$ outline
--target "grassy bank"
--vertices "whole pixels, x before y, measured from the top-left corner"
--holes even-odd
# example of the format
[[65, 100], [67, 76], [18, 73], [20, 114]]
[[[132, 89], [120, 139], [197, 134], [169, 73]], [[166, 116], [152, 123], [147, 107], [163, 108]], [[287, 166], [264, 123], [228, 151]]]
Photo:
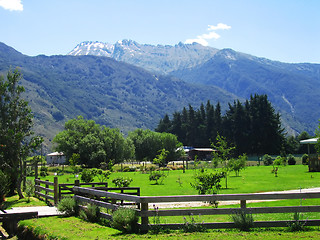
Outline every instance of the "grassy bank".
[[[153, 234], [122, 234], [118, 231], [113, 229], [95, 224], [85, 222], [77, 218], [72, 217], [68, 218], [51, 217], [49, 218], [26, 220], [20, 222], [20, 226], [21, 228], [25, 227], [34, 232], [34, 235], [38, 236], [47, 237], [46, 239], [66, 239], [71, 240], [94, 239], [104, 240], [105, 239], [175, 239], [212, 239], [221, 240], [260, 239], [266, 239], [270, 240], [279, 239], [320, 239], [320, 233], [317, 228], [311, 228], [307, 231], [301, 232], [289, 232], [285, 229], [256, 229], [250, 232], [241, 232], [237, 230], [209, 230], [208, 232], [200, 233], [201, 232], [193, 233], [185, 233], [181, 231], [173, 231], [169, 233], [161, 233], [157, 235]], [[24, 239], [20, 237], [19, 239]]]

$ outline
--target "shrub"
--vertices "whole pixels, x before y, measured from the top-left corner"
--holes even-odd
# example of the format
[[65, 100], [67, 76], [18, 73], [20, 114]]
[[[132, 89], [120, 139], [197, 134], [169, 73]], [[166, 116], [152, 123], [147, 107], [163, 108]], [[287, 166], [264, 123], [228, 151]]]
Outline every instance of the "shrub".
[[302, 221], [302, 219], [300, 219], [303, 215], [297, 212], [295, 212], [293, 218], [294, 221], [293, 222], [289, 222], [287, 223], [288, 227], [288, 231], [293, 232], [297, 231], [301, 231], [305, 230], [305, 227], [306, 221]]
[[102, 182], [106, 182], [109, 178], [109, 177], [111, 174], [112, 173], [108, 170], [103, 171], [102, 169], [96, 169], [96, 175], [99, 181]]
[[199, 194], [216, 194], [217, 192], [221, 187], [220, 183], [221, 179], [226, 175], [222, 172], [216, 172], [212, 173], [200, 172], [194, 178], [194, 182], [192, 183], [190, 183], [193, 188], [197, 190]]
[[91, 169], [84, 169], [81, 174], [81, 181], [84, 182], [93, 182], [94, 178], [96, 174], [96, 171], [94, 171]]
[[265, 166], [269, 166], [272, 165], [272, 161], [273, 163], [272, 158], [270, 155], [266, 154], [263, 156], [263, 162]]
[[135, 210], [134, 209], [126, 208], [118, 208], [117, 210], [113, 212], [112, 216], [113, 220], [112, 223], [112, 227], [126, 233], [138, 232], [138, 216]]
[[289, 154], [288, 159], [288, 165], [295, 165], [296, 163], [295, 157], [291, 154]]
[[149, 176], [149, 180], [151, 181], [155, 181], [155, 184], [162, 184], [163, 181], [165, 177], [167, 177], [164, 173], [158, 172], [151, 172]]
[[26, 168], [26, 176], [34, 176], [35, 173], [32, 167], [30, 167], [30, 166]]
[[48, 168], [44, 166], [41, 166], [40, 171], [40, 175], [41, 177], [45, 177], [48, 176]]
[[120, 188], [121, 187], [128, 187], [133, 180], [132, 178], [124, 177], [118, 177], [112, 180], [112, 181], [115, 185], [115, 186]]
[[27, 179], [26, 182], [26, 186], [25, 191], [26, 195], [28, 198], [27, 202], [30, 202], [30, 197], [34, 195], [35, 189], [34, 183], [31, 179]]
[[231, 216], [232, 219], [235, 224], [236, 228], [237, 228], [242, 231], [250, 231], [254, 224], [253, 217], [251, 213], [247, 213], [244, 211], [239, 211], [241, 212], [237, 212]]
[[203, 223], [197, 223], [195, 220], [194, 216], [191, 214], [189, 217], [189, 221], [185, 216], [184, 219], [184, 223], [182, 228], [183, 232], [189, 233], [194, 232], [204, 232], [208, 230], [204, 227]]
[[99, 222], [100, 218], [100, 208], [97, 206], [93, 204], [89, 204], [87, 207], [87, 208], [82, 209], [79, 213], [80, 218], [86, 221], [94, 223], [95, 222]]
[[59, 202], [57, 207], [58, 211], [63, 213], [65, 217], [66, 216], [76, 216], [78, 212], [79, 207], [78, 206], [77, 202], [71, 197], [66, 197], [68, 198], [64, 198]]
[[302, 164], [306, 165], [307, 163], [308, 165], [309, 158], [308, 154], [304, 154], [302, 157]]

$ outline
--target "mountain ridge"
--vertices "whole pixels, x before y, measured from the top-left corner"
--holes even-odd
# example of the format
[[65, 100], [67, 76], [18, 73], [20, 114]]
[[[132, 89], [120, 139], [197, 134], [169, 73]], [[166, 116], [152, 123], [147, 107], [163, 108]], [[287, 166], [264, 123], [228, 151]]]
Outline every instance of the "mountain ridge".
[[[217, 86], [242, 98], [247, 99], [252, 94], [256, 93], [263, 94], [267, 94], [277, 110], [281, 112], [286, 120], [293, 129], [290, 133], [293, 134], [306, 130], [310, 133], [313, 132], [317, 125], [317, 121], [320, 117], [320, 107], [314, 99], [319, 98], [320, 86], [320, 64], [306, 63], [284, 63], [279, 61], [275, 61], [235, 51], [231, 49], [222, 49], [220, 50], [208, 47], [204, 47], [199, 44], [186, 44], [180, 43], [169, 48], [177, 47], [181, 49], [189, 48], [188, 51], [195, 52], [197, 51], [196, 47], [202, 46], [204, 50], [212, 49], [212, 51], [207, 53], [206, 57], [191, 65], [181, 64], [177, 60], [173, 66], [170, 58], [177, 59], [182, 58], [184, 62], [191, 61], [192, 55], [183, 54], [180, 52], [171, 53], [177, 55], [164, 55], [159, 56], [160, 60], [150, 61], [149, 55], [145, 56], [145, 52], [142, 51], [134, 53], [139, 55], [140, 62], [135, 61], [136, 57], [128, 54], [121, 61], [128, 62], [143, 68], [164, 73], [181, 79], [187, 82], [209, 86]], [[128, 53], [132, 52], [131, 46], [143, 46], [131, 40], [118, 41], [126, 46], [124, 51]], [[162, 45], [156, 50], [157, 46], [153, 45], [152, 50], [161, 53]], [[197, 52], [199, 59], [203, 52]], [[160, 68], [165, 65], [165, 69]]]
[[[208, 87], [194, 85], [173, 77], [155, 74], [143, 69], [127, 63], [117, 61], [109, 57], [86, 56], [47, 56], [41, 55], [34, 57], [26, 56], [3, 44], [0, 44], [0, 71], [3, 75], [10, 69], [19, 68], [23, 75], [22, 84], [26, 90], [24, 95], [34, 114], [35, 132], [46, 138], [46, 146], [50, 149], [52, 137], [63, 129], [64, 122], [81, 114], [87, 119], [93, 119], [98, 123], [106, 126], [119, 128], [124, 134], [136, 128], [147, 128], [154, 129], [160, 120], [165, 114], [180, 110], [185, 106], [191, 104], [196, 107], [209, 99], [214, 103], [220, 101], [222, 105], [227, 106], [227, 103], [238, 97], [217, 87]], [[6, 58], [7, 53], [11, 54], [11, 59]]]
[[[123, 61], [143, 68], [150, 71], [162, 74], [167, 74], [172, 71], [182, 68], [186, 68], [198, 65], [210, 59], [218, 50], [210, 47], [205, 47], [197, 43], [191, 44], [187, 44], [179, 43], [173, 46], [171, 45], [162, 45], [140, 44], [132, 40], [122, 40], [117, 42], [114, 44], [89, 41], [83, 42], [79, 44], [71, 51], [67, 55], [79, 56], [80, 55], [90, 55], [111, 57], [118, 61]], [[140, 58], [142, 54], [144, 58]]]

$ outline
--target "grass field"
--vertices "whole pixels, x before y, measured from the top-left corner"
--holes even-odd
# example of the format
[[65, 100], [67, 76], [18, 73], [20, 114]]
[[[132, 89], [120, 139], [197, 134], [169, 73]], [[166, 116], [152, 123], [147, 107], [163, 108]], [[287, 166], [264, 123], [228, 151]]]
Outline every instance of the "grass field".
[[[228, 179], [228, 187], [226, 190], [224, 180], [222, 180], [222, 188], [219, 193], [227, 194], [236, 193], [250, 193], [287, 190], [303, 188], [320, 187], [320, 173], [312, 173], [308, 172], [308, 167], [303, 165], [297, 165], [281, 167], [278, 171], [278, 177], [276, 177], [271, 172], [273, 166], [254, 166], [248, 167], [240, 173], [239, 177], [235, 176], [234, 172], [230, 172]], [[177, 195], [192, 195], [197, 194], [196, 190], [192, 188], [190, 184], [193, 180], [195, 174], [195, 170], [187, 170], [184, 174], [182, 170], [173, 170], [171, 171], [164, 171], [167, 175], [162, 184], [156, 185], [151, 183], [148, 178], [150, 174], [144, 174], [140, 172], [114, 172], [110, 175], [109, 186], [113, 186], [112, 179], [120, 176], [131, 177], [133, 181], [130, 186], [135, 187], [141, 187], [141, 196], [154, 196]], [[73, 174], [67, 174], [58, 176], [59, 183], [72, 183], [76, 179]], [[51, 175], [40, 179], [53, 181], [53, 175]], [[210, 168], [208, 171], [212, 171]]]
[[[55, 217], [42, 219], [26, 220], [20, 223], [24, 225], [31, 226], [41, 234], [45, 233], [53, 238], [60, 239], [170, 239], [214, 239], [233, 239], [231, 240], [243, 239], [320, 239], [320, 232], [318, 227], [310, 228], [308, 231], [292, 233], [283, 228], [271, 229], [255, 229], [251, 232], [240, 232], [237, 230], [211, 230], [205, 233], [183, 233], [180, 231], [173, 231], [167, 235], [163, 233], [158, 235], [148, 234], [143, 235], [131, 234], [121, 234], [116, 230], [95, 224], [84, 222], [77, 218], [63, 218]], [[273, 166], [255, 166], [247, 167], [237, 178], [234, 173], [230, 173], [228, 180], [228, 189], [222, 188], [219, 192], [224, 194], [239, 193], [250, 193], [270, 191], [277, 191], [303, 188], [320, 187], [320, 173], [309, 173], [307, 166], [300, 165], [280, 167], [277, 178], [271, 172]], [[141, 188], [141, 194], [144, 196], [153, 196], [176, 195], [197, 194], [190, 184], [196, 171], [188, 170], [184, 174], [181, 169], [168, 172], [163, 184], [157, 185], [151, 184], [148, 179], [149, 175], [138, 172], [113, 172], [108, 181], [112, 187], [111, 180], [119, 176], [131, 177], [133, 181], [130, 186]], [[302, 199], [300, 200], [288, 200], [257, 203], [248, 203], [247, 207], [271, 206], [314, 205], [318, 205], [319, 199]], [[293, 218], [293, 213], [289, 214], [262, 214], [253, 216], [255, 221], [268, 220], [288, 220]], [[216, 216], [196, 216], [196, 222], [220, 222], [231, 221], [228, 215]], [[183, 223], [183, 217], [160, 217], [160, 223]], [[72, 183], [76, 178], [72, 175], [65, 174], [58, 177], [60, 183]], [[303, 215], [303, 219], [320, 219], [320, 213], [308, 213]], [[51, 175], [41, 179], [47, 179], [52, 181], [54, 176]], [[68, 229], [68, 231], [61, 231], [61, 229]], [[234, 205], [229, 207], [238, 207], [238, 205]], [[153, 223], [152, 217], [149, 223]], [[224, 186], [224, 179], [221, 185]]]
[[[289, 232], [285, 229], [256, 229], [250, 232], [240, 232], [237, 230], [209, 230], [208, 232], [184, 233], [180, 231], [173, 231], [169, 233], [151, 234], [122, 234], [116, 230], [96, 224], [85, 222], [77, 218], [72, 217], [68, 218], [51, 217], [49, 218], [45, 218], [21, 221], [20, 225], [33, 228], [38, 235], [46, 235], [48, 239], [68, 239], [73, 240], [96, 239], [102, 240], [109, 239], [171, 239], [181, 239], [181, 238], [190, 240], [203, 239], [226, 240], [261, 239], [275, 240], [276, 239], [320, 239], [320, 233], [318, 228], [311, 228], [307, 231], [301, 232]], [[61, 229], [69, 229], [66, 231], [61, 231]]]

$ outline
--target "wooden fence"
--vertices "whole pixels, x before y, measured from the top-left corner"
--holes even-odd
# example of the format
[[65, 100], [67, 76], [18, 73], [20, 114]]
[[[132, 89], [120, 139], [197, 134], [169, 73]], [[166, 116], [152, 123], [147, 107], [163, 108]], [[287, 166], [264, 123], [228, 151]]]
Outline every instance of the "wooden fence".
[[[244, 211], [246, 213], [256, 214], [279, 213], [291, 213], [320, 212], [320, 206], [292, 206], [270, 207], [255, 207], [247, 208], [247, 200], [272, 200], [295, 199], [301, 199], [320, 198], [320, 192], [306, 193], [277, 193], [237, 194], [200, 195], [184, 196], [157, 196], [153, 197], [141, 196], [133, 196], [128, 194], [116, 193], [74, 186], [73, 190], [75, 194], [74, 198], [81, 203], [91, 203], [112, 210], [112, 211], [118, 208], [121, 203], [117, 203], [117, 201], [126, 202], [133, 202], [136, 204], [140, 204], [140, 209], [136, 209], [137, 212], [141, 219], [140, 229], [145, 233], [152, 225], [149, 221], [149, 217], [176, 216], [201, 215], [230, 215]], [[194, 202], [198, 202], [201, 201], [205, 202], [220, 201], [240, 201], [240, 208], [217, 208], [195, 209], [168, 209], [170, 210], [149, 209], [149, 206], [155, 206], [159, 203], [193, 202]], [[289, 222], [293, 222], [293, 220], [287, 220], [283, 221], [258, 221], [254, 222], [254, 227], [286, 227]], [[215, 222], [211, 223], [204, 223], [203, 226], [213, 229], [224, 228], [234, 228], [235, 224], [232, 222]], [[161, 227], [174, 229], [178, 229], [182, 227], [183, 223], [178, 224], [160, 224]], [[320, 219], [318, 220], [305, 220], [305, 226], [320, 226]], [[111, 218], [111, 215], [105, 214], [104, 217]], [[107, 198], [109, 202], [102, 200]]]
[[59, 184], [58, 181], [58, 177], [54, 177], [54, 182], [49, 182], [51, 181], [45, 180], [35, 179], [35, 194], [37, 197], [41, 197], [45, 199], [47, 201], [52, 201], [55, 206], [65, 195], [73, 196], [73, 187], [76, 186], [85, 186], [99, 189], [99, 188], [108, 186], [108, 182], [100, 182], [84, 183], [80, 183], [78, 179], [77, 181], [76, 179], [74, 183], [66, 184]]

